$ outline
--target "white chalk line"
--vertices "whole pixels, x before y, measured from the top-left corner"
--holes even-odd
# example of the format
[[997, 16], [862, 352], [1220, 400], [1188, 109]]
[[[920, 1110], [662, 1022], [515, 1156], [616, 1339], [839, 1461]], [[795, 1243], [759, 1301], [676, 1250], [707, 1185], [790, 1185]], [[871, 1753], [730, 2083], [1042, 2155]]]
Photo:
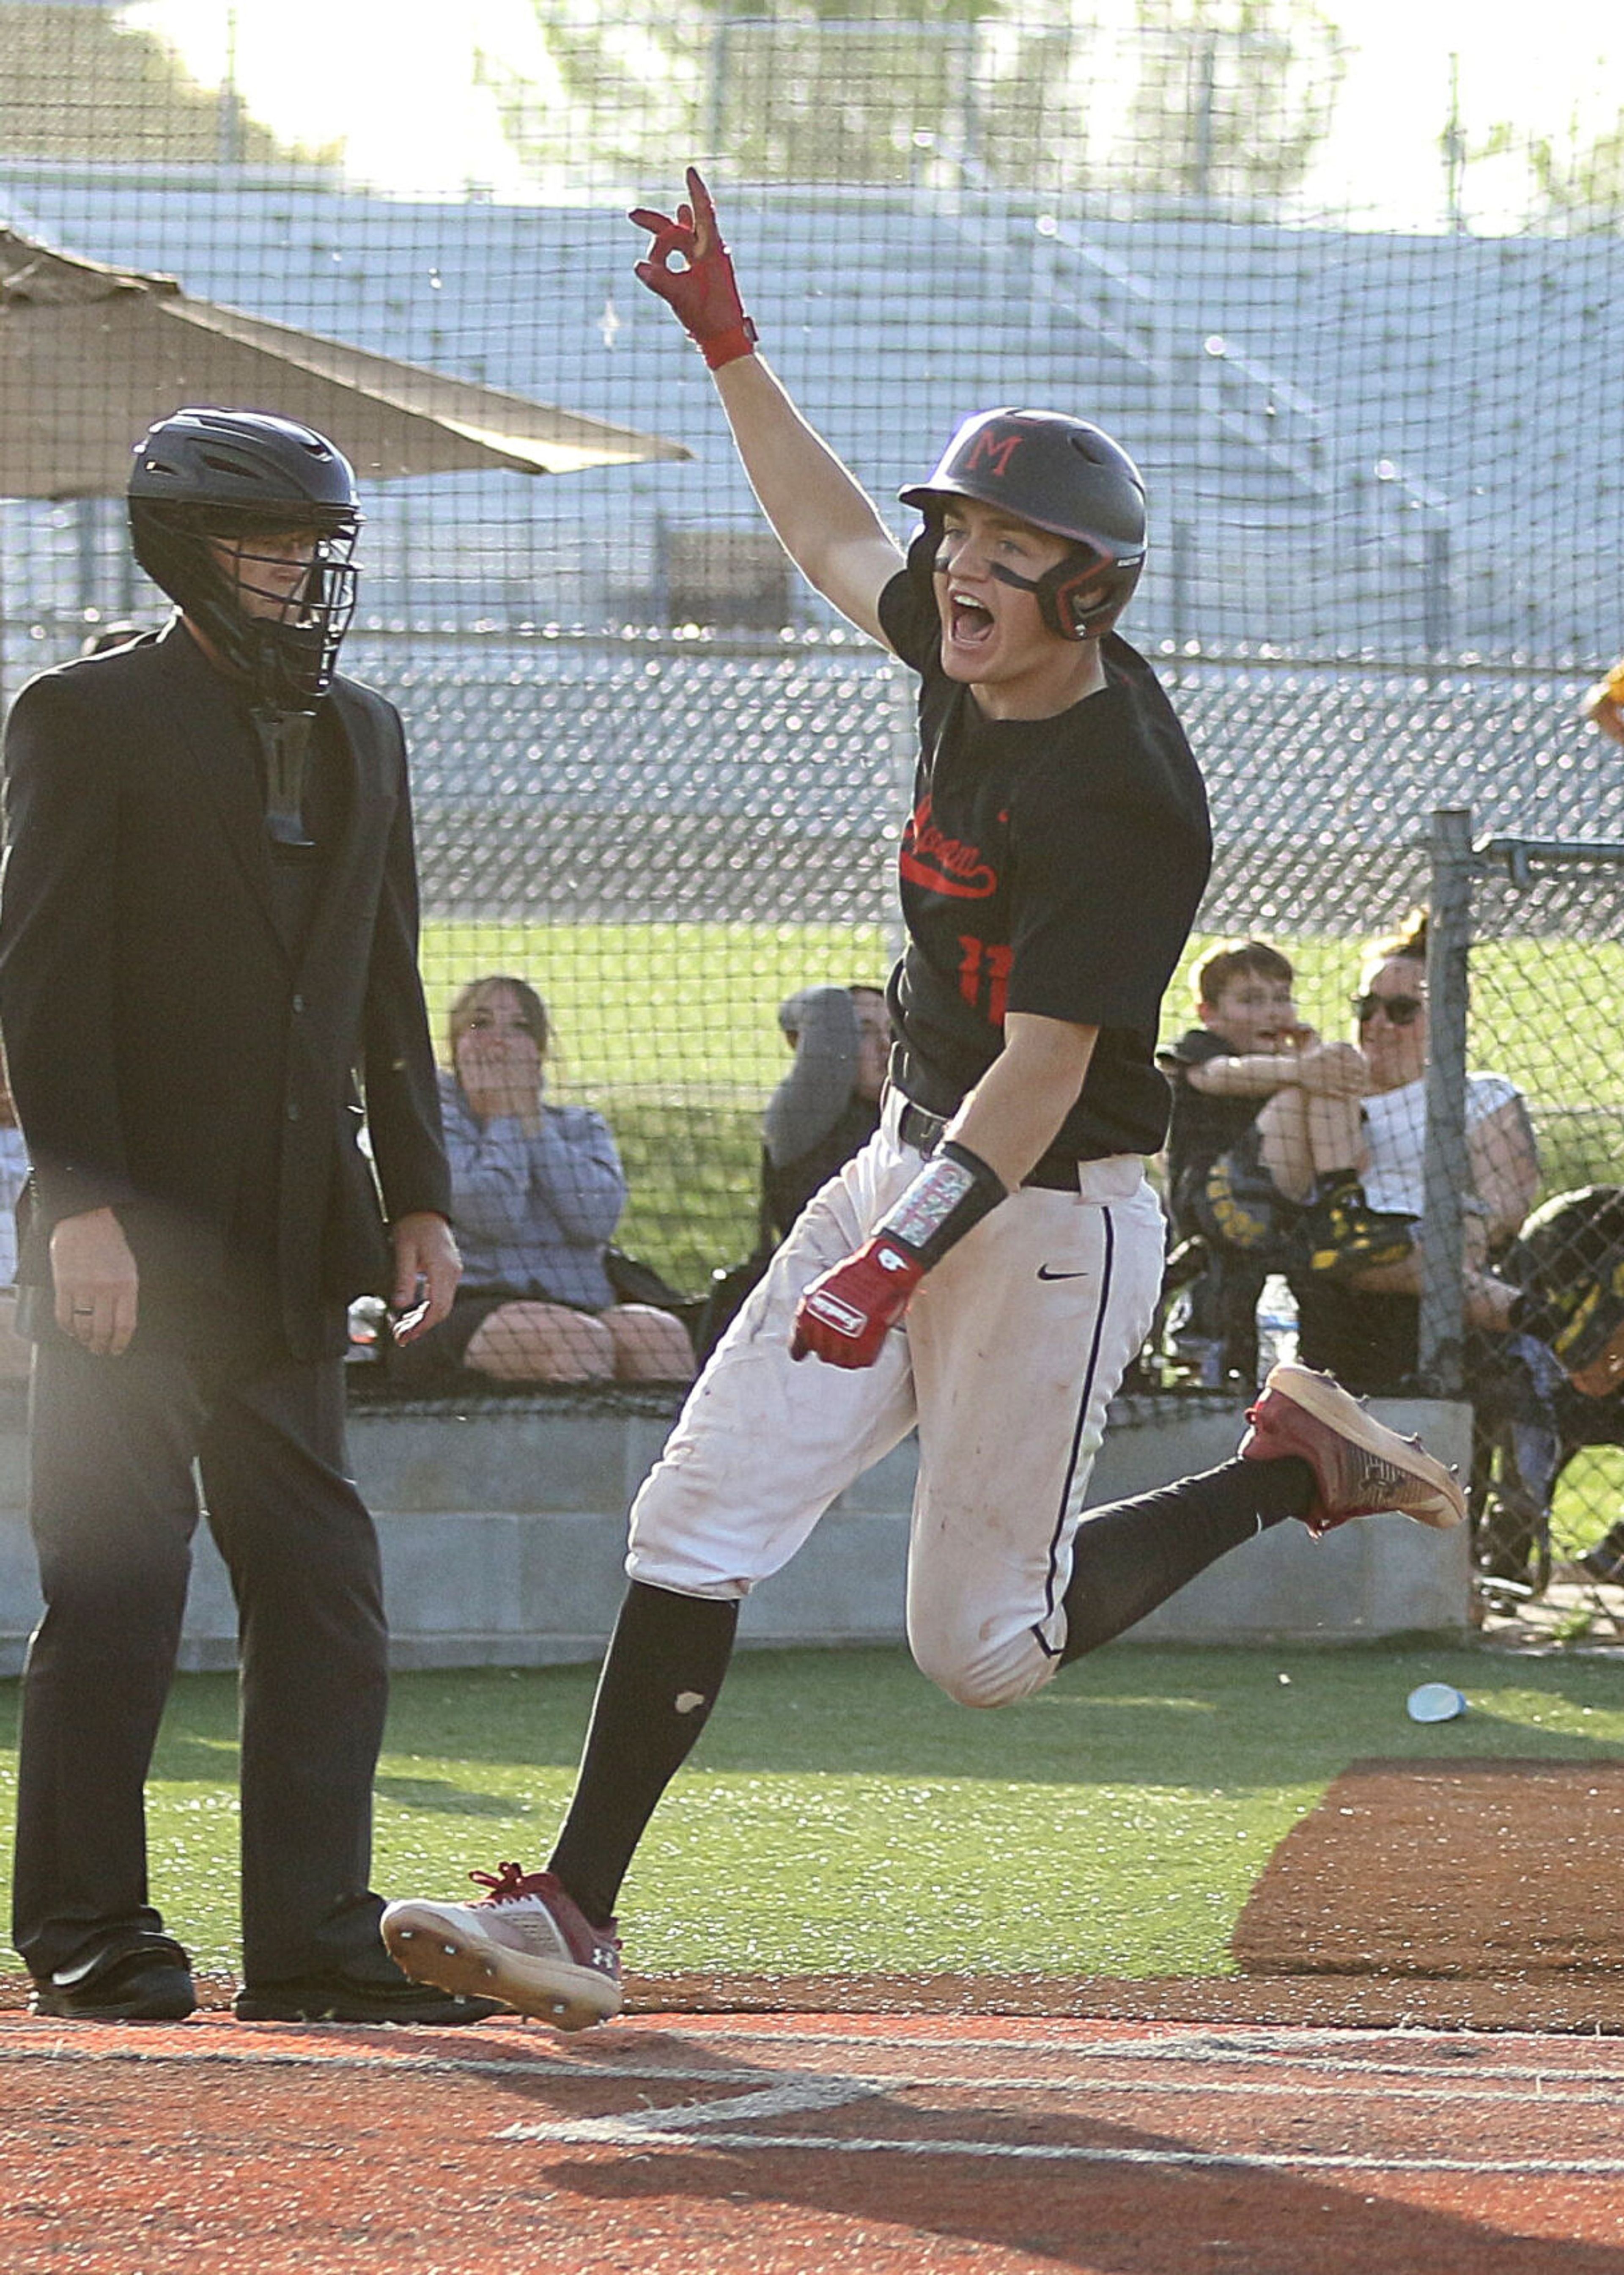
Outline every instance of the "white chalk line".
[[829, 2154], [1130, 2166], [1140, 2168], [1248, 2172], [1448, 2174], [1475, 2177], [1624, 2178], [1624, 2158], [1470, 2158], [1289, 2152], [1248, 2152], [1119, 2148], [1066, 2143], [1001, 2143], [973, 2138], [914, 2138], [763, 2134], [658, 2127], [639, 2118], [515, 2125], [495, 2137], [502, 2141], [570, 2147], [606, 2146], [631, 2149], [694, 2147], [715, 2151]]
[[[1142, 2077], [1067, 2077], [1046, 2072], [944, 2073], [889, 2068], [842, 2073], [799, 2072], [796, 2082], [840, 2088], [836, 2099], [912, 2091], [989, 2093], [1005, 2091], [1061, 2097], [1201, 2097], [1431, 2103], [1442, 2098], [1475, 2106], [1616, 2106], [1606, 2076], [1535, 2070], [1494, 2072], [1494, 2078], [1533, 2085], [1533, 2094], [1484, 2082], [1481, 2070], [1465, 2077], [1420, 2067], [1404, 2073], [1427, 2082], [1406, 2086], [1355, 2065], [1333, 2081]], [[57, 2041], [27, 2049], [0, 2047], [0, 2066], [34, 2061], [123, 2066], [353, 2071], [518, 2079], [544, 2083], [603, 2082], [725, 2086], [786, 2082], [783, 2072], [751, 2067], [689, 2066], [541, 2055], [531, 2060], [200, 2046], [192, 2049], [83, 2046]]]
[[[910, 2091], [1031, 2092], [1073, 2101], [1174, 2092], [1188, 2097], [1348, 2097], [1349, 2089], [1258, 2081], [1058, 2079], [1049, 2076], [918, 2077], [892, 2073], [765, 2075], [760, 2070], [561, 2059], [519, 2060], [230, 2048], [185, 2050], [79, 2047], [57, 2040], [26, 2053], [0, 2047], [0, 2062], [28, 2059], [103, 2066], [189, 2067], [200, 2061], [243, 2070], [398, 2070], [408, 2075], [470, 2075], [563, 2084], [579, 2081], [746, 2086], [747, 2091], [601, 2117], [518, 2121], [489, 2136], [504, 2143], [632, 2150], [692, 2148], [742, 2153], [779, 2151], [1193, 2170], [1619, 2179], [1624, 2176], [1624, 2158], [1469, 2158], [1314, 2152], [1309, 2150], [1250, 2152], [1015, 2142], [958, 2136], [831, 2135], [737, 2130], [741, 2120], [771, 2120]], [[1437, 2090], [1384, 2090], [1374, 2082], [1351, 2090], [1356, 2098], [1437, 2100]], [[1539, 2097], [1546, 2109], [1613, 2101], [1613, 2097], [1590, 2090]], [[1531, 2105], [1528, 2095], [1473, 2093], [1462, 2098]], [[1434, 2085], [1455, 2088], [1461, 2081], [1446, 2076]]]
[[[1328, 2075], [1438, 2078], [1454, 2088], [1483, 2077], [1533, 2082], [1570, 2076], [1596, 2083], [1624, 2085], [1624, 2068], [1577, 2063], [1491, 2061], [1480, 2058], [1487, 2043], [1536, 2043], [1567, 2053], [1615, 2043], [1587, 2035], [1437, 2032], [1403, 2033], [1400, 2042], [1437, 2049], [1430, 2061], [1321, 2054], [1316, 2047], [1344, 2049], [1363, 2035], [1356, 2031], [1281, 2031], [1265, 2039], [1213, 2037], [1140, 2042], [1106, 2037], [1061, 2039], [1051, 2058], [1058, 2061], [1097, 2060], [1190, 2067], [1240, 2067], [1249, 2063]], [[826, 2029], [798, 2030], [770, 2027], [725, 2035], [735, 2043], [807, 2047], [827, 2045], [857, 2052], [865, 2044], [860, 2037]], [[1033, 2053], [1033, 2041], [1023, 2037], [969, 2040], [978, 2053]], [[916, 2044], [927, 2047], [942, 2042], [912, 2032], [891, 2041], [889, 2050], [899, 2055]], [[1395, 2033], [1370, 2033], [1372, 2045], [1392, 2044]], [[948, 2044], [966, 2044], [962, 2031], [949, 2029]], [[689, 2035], [702, 2039], [712, 2033], [692, 2029]]]
[[[584, 2140], [621, 2145], [660, 2136], [687, 2136], [744, 2118], [772, 2118], [841, 2106], [885, 2090], [861, 2079], [808, 2076], [784, 2080], [757, 2091], [711, 2100], [639, 2110], [608, 2118], [562, 2120], [570, 2141]], [[518, 2122], [493, 2136], [504, 2142], [558, 2138], [552, 2122]]]

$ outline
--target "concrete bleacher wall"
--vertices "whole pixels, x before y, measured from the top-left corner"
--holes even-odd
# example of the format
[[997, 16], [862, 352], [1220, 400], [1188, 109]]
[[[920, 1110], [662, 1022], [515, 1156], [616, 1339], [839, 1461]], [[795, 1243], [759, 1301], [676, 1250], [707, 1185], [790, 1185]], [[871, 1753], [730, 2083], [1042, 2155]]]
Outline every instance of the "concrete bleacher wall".
[[[551, 1405], [403, 1414], [359, 1410], [350, 1423], [353, 1468], [379, 1519], [395, 1663], [400, 1668], [564, 1663], [597, 1658], [620, 1602], [626, 1504], [664, 1440], [668, 1417], [573, 1410], [563, 1400]], [[1431, 1534], [1399, 1517], [1349, 1525], [1317, 1544], [1296, 1524], [1283, 1524], [1214, 1566], [1132, 1632], [1134, 1640], [1191, 1644], [1351, 1643], [1414, 1631], [1464, 1636], [1469, 1626], [1469, 1568], [1464, 1533]], [[800, 1557], [744, 1603], [740, 1641], [752, 1647], [895, 1644], [903, 1638], [903, 1579], [915, 1460], [910, 1441], [878, 1465], [832, 1508]], [[1091, 1507], [1214, 1465], [1235, 1451], [1240, 1412], [1201, 1402], [1171, 1414], [1163, 1400], [1144, 1412], [1125, 1401], [1091, 1479]], [[20, 1418], [0, 1423], [0, 1674], [16, 1674], [40, 1606], [24, 1513], [26, 1451]], [[200, 1533], [181, 1659], [187, 1669], [224, 1668], [235, 1663], [235, 1622], [227, 1577], [205, 1530]], [[1463, 1467], [1469, 1445], [1469, 1409], [1418, 1402], [1380, 1402], [1374, 1410], [1403, 1432], [1420, 1430], [1440, 1456]]]

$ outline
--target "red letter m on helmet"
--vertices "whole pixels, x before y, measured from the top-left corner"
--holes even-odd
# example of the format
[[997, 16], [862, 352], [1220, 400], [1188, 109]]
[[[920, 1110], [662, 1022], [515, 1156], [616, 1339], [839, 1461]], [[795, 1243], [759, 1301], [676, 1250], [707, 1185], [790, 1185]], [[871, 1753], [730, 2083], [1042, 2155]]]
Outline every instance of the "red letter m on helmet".
[[973, 440], [963, 467], [966, 473], [984, 467], [997, 480], [1006, 477], [1011, 457], [1023, 438], [1019, 429], [1001, 432], [994, 428], [985, 428]]

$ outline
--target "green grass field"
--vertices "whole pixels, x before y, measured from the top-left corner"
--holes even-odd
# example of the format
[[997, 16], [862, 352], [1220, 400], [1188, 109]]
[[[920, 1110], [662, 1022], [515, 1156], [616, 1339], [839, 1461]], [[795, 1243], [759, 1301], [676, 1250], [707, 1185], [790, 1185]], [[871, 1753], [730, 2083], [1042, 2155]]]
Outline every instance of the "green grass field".
[[[1143, 1976], [1223, 1974], [1238, 1909], [1275, 1845], [1353, 1758], [1616, 1757], [1624, 1748], [1624, 1705], [1615, 1666], [1602, 1659], [1402, 1647], [1340, 1651], [1170, 1651], [1124, 1645], [1084, 1662], [1027, 1705], [981, 1716], [947, 1703], [897, 1651], [742, 1653], [699, 1753], [657, 1814], [624, 1894], [630, 1962], [642, 1970], [942, 1970]], [[387, 1893], [465, 1893], [467, 1870], [543, 1861], [568, 1791], [594, 1677], [588, 1668], [421, 1674], [398, 1677], [380, 1781], [376, 1884]], [[229, 1676], [179, 1681], [158, 1753], [151, 1794], [155, 1897], [205, 1969], [232, 1971], [236, 1954], [235, 1685]], [[1403, 1712], [1409, 1689], [1434, 1678], [1459, 1684], [1471, 1712], [1449, 1726], [1417, 1727]], [[8, 1827], [14, 1772], [16, 1684], [0, 1685], [0, 1789]]]

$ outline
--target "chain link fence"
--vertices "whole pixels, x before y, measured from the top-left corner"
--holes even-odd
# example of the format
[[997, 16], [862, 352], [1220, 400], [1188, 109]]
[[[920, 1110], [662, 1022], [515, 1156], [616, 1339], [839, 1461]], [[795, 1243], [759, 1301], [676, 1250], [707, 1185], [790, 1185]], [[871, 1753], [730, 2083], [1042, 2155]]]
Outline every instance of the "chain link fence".
[[[1587, 1577], [1601, 1579], [1624, 1557], [1624, 1083], [1620, 1083], [1616, 1009], [1624, 911], [1624, 841], [1604, 838], [1477, 836], [1463, 814], [1443, 865], [1455, 873], [1448, 896], [1458, 910], [1451, 949], [1466, 979], [1465, 1069], [1496, 1069], [1516, 1083], [1525, 1100], [1538, 1152], [1540, 1183], [1534, 1207], [1494, 1266], [1521, 1294], [1510, 1329], [1524, 1349], [1510, 1399], [1489, 1400], [1476, 1483], [1483, 1525], [1480, 1560], [1492, 1579], [1543, 1587], [1552, 1563], [1589, 1552]], [[1441, 1387], [1476, 1393], [1469, 1330], [1456, 1346], [1455, 1278], [1438, 1257], [1436, 1319], [1422, 1356]], [[1443, 1116], [1449, 1153], [1439, 1147], [1439, 1183], [1471, 1195], [1471, 1182], [1447, 1175], [1461, 1159], [1459, 1108]]]
[[[1189, 979], [1217, 939], [1261, 933], [1292, 956], [1302, 1016], [1326, 1037], [1351, 1037], [1365, 949], [1434, 896], [1433, 813], [1464, 810], [1475, 843], [1624, 843], [1624, 771], [1577, 706], [1620, 642], [1616, 549], [1624, 489], [1624, 184], [1605, 132], [1477, 114], [1441, 67], [1371, 156], [1358, 122], [1374, 69], [1314, 8], [1146, 0], [1093, 12], [1021, 0], [953, 15], [896, 5], [858, 19], [536, 1], [493, 34], [446, 26], [414, 64], [370, 6], [344, 11], [321, 100], [278, 69], [274, 7], [0, 4], [0, 404], [9, 472], [0, 511], [0, 662], [7, 690], [120, 623], [158, 624], [162, 604], [131, 563], [108, 457], [185, 397], [242, 401], [242, 365], [213, 355], [255, 344], [254, 406], [309, 416], [311, 372], [344, 382], [323, 413], [366, 491], [363, 599], [345, 663], [401, 705], [412, 751], [426, 918], [424, 966], [437, 1037], [470, 981], [510, 973], [546, 1001], [548, 1100], [602, 1117], [625, 1175], [614, 1243], [682, 1299], [758, 1246], [763, 1108], [792, 1062], [779, 1009], [806, 988], [880, 982], [897, 946], [892, 872], [911, 756], [905, 679], [793, 578], [762, 529], [699, 361], [633, 277], [626, 205], [671, 200], [690, 158], [709, 168], [762, 344], [810, 416], [886, 508], [967, 411], [1018, 398], [1081, 411], [1119, 435], [1144, 466], [1152, 498], [1152, 556], [1126, 630], [1161, 668], [1207, 771], [1219, 846], [1212, 888], [1167, 1023], [1190, 1024]], [[1593, 856], [1473, 856], [1461, 975], [1465, 1064], [1505, 1074], [1529, 1103], [1543, 1200], [1621, 1174], [1613, 1006], [1615, 870]], [[1612, 1454], [1565, 1456], [1554, 1488], [1559, 1548], [1587, 1546], [1613, 1522]], [[1464, 1327], [1429, 1311], [1414, 1370], [1438, 1384], [1467, 1363]], [[119, 344], [132, 308], [181, 356]]]

